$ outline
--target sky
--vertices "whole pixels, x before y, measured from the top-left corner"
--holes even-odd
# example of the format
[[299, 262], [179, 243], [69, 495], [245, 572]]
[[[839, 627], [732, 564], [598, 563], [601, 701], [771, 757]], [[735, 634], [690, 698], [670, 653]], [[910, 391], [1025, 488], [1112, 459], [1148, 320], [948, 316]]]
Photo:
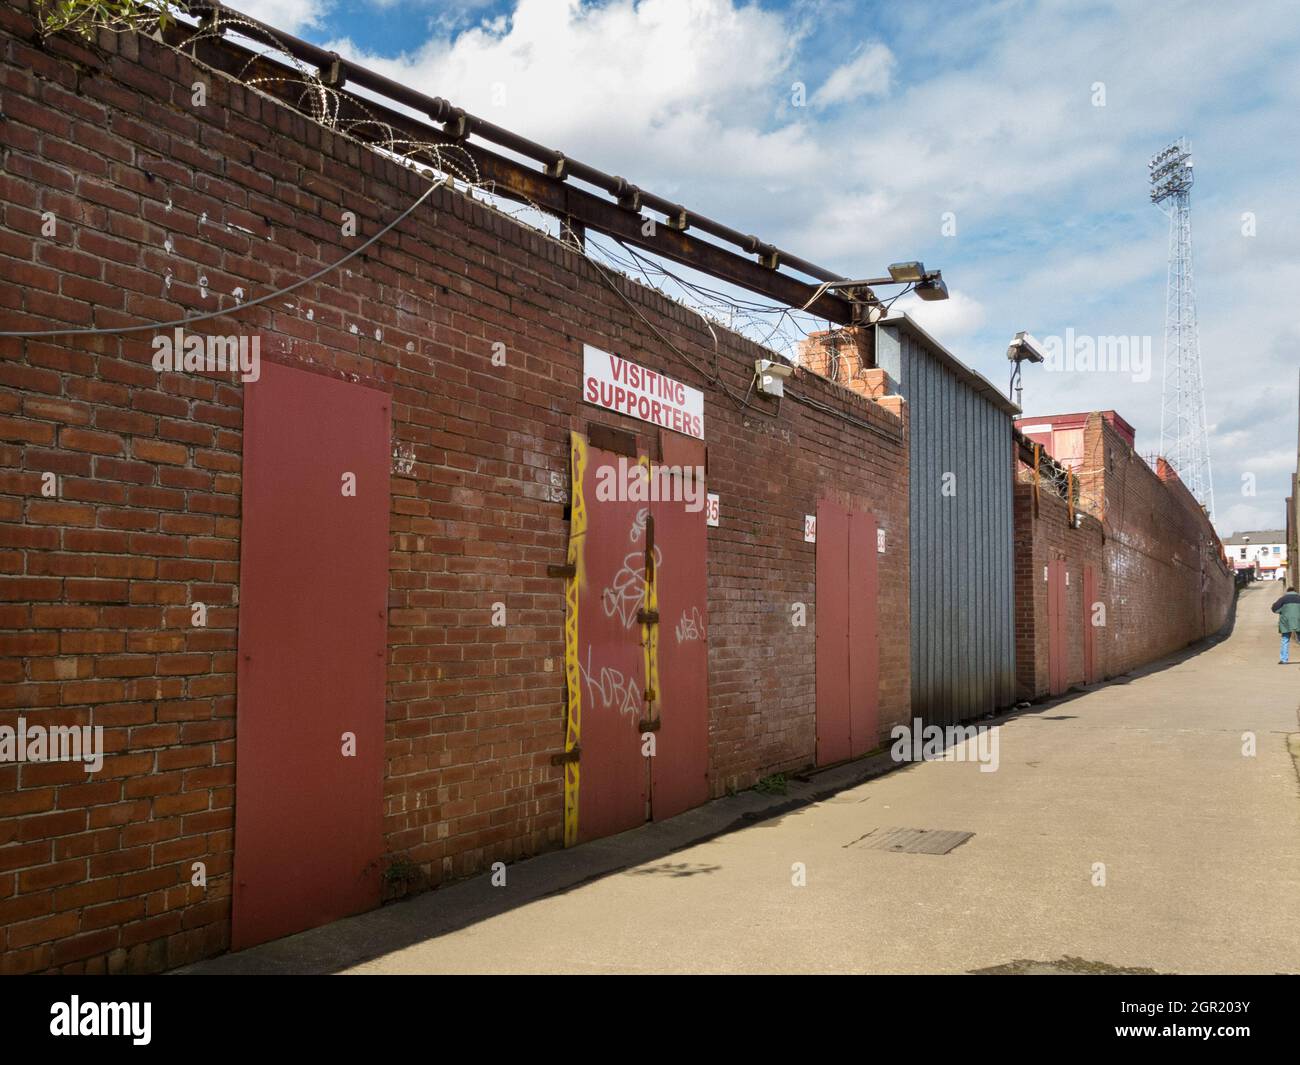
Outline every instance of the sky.
[[1113, 408], [1136, 427], [1139, 452], [1159, 451], [1168, 222], [1149, 200], [1148, 158], [1179, 136], [1189, 138], [1195, 164], [1191, 222], [1210, 451], [1220, 534], [1285, 526], [1283, 503], [1296, 462], [1300, 379], [1300, 213], [1295, 184], [1300, 168], [1300, 23], [1293, 0], [1244, 4], [1116, 2], [871, 3], [828, 0], [744, 3], [731, 0], [235, 0], [229, 5], [375, 69], [848, 277], [882, 276], [889, 262], [917, 259], [942, 270], [952, 298], [942, 303], [901, 302], [945, 347], [999, 385], [1007, 381], [1006, 345], [1022, 329], [1041, 339], [1131, 337], [1128, 364], [1089, 369], [1028, 366], [1023, 377], [1026, 415]]

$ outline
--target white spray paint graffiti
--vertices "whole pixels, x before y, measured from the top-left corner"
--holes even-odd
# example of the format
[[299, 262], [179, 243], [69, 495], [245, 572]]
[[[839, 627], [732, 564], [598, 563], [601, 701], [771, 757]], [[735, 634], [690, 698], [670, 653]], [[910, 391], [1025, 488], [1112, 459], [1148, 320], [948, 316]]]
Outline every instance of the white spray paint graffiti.
[[[625, 628], [630, 628], [636, 620], [637, 613], [642, 609], [646, 597], [645, 576], [645, 560], [643, 551], [635, 551], [627, 554], [612, 582], [602, 593], [602, 603], [607, 617], [618, 617]], [[641, 508], [636, 514], [629, 535], [629, 540], [636, 544], [642, 537], [649, 514], [648, 508]], [[656, 571], [662, 565], [662, 550], [656, 545], [653, 552]]]
[[706, 634], [706, 629], [698, 606], [692, 606], [689, 611], [683, 610], [681, 617], [675, 628], [676, 640], [678, 644], [691, 641], [704, 641]]
[[591, 657], [592, 649], [589, 644], [585, 664], [579, 663], [581, 673], [587, 695], [588, 705], [595, 709], [613, 708], [621, 715], [640, 713], [642, 706], [642, 693], [635, 679], [625, 677], [621, 671], [604, 667], [599, 668], [598, 677], [593, 677]]

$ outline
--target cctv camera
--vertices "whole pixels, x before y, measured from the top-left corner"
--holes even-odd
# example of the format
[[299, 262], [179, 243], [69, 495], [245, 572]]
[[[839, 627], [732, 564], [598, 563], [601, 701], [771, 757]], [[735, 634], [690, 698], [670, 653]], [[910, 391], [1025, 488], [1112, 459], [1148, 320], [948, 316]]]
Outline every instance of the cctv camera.
[[1007, 357], [1009, 361], [1027, 361], [1033, 363], [1045, 363], [1047, 353], [1040, 343], [1030, 334], [1026, 331], [1019, 331], [1007, 349]]

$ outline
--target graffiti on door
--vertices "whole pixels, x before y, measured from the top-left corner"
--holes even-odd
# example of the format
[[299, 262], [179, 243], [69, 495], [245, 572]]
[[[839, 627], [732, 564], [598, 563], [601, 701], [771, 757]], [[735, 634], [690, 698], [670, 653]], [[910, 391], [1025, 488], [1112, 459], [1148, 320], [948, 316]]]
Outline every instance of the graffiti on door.
[[[570, 454], [573, 483], [566, 610], [566, 670], [568, 713], [565, 747], [565, 845], [625, 830], [650, 818], [667, 816], [707, 799], [707, 674], [704, 515], [672, 500], [635, 501], [595, 492], [599, 470], [628, 459], [593, 446], [581, 434], [573, 433]], [[660, 643], [660, 613], [674, 635]], [[651, 474], [653, 463], [644, 454], [636, 461]]]

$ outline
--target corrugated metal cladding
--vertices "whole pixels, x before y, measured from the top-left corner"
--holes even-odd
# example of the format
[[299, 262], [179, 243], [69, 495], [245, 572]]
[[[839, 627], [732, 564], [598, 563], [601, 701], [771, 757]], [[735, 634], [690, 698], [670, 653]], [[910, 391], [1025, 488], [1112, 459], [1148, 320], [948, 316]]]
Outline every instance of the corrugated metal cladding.
[[1017, 408], [910, 323], [876, 325], [875, 362], [895, 380], [910, 409], [910, 526], [911, 684], [913, 712], [928, 723], [953, 724], [1012, 704], [1015, 693], [1012, 418]]

